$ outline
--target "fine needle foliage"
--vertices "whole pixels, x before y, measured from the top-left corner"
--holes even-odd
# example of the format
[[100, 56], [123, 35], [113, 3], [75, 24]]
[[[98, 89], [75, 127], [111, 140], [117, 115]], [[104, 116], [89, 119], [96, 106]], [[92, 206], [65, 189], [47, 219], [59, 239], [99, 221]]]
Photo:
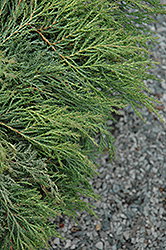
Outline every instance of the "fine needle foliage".
[[[88, 181], [96, 171], [94, 161], [97, 154], [106, 148], [110, 151], [110, 156], [114, 156], [113, 136], [107, 129], [107, 119], [113, 119], [113, 113], [130, 104], [137, 114], [141, 116], [140, 108], [145, 107], [151, 112], [156, 112], [154, 106], [155, 99], [147, 95], [148, 91], [144, 81], [153, 77], [147, 73], [147, 69], [152, 66], [147, 49], [149, 40], [155, 41], [146, 24], [152, 22], [154, 14], [165, 13], [158, 0], [148, 0], [144, 1], [136, 0], [117, 1], [113, 0], [94, 0], [90, 1], [78, 0], [0, 0], [0, 7], [0, 249], [8, 250], [39, 249], [43, 247], [48, 247], [47, 241], [51, 235], [59, 236], [54, 225], [50, 224], [48, 219], [63, 214], [70, 216], [75, 216], [77, 211], [83, 209], [93, 214], [90, 204], [86, 204], [81, 197], [90, 197], [98, 199]], [[100, 134], [99, 143], [94, 139]]]

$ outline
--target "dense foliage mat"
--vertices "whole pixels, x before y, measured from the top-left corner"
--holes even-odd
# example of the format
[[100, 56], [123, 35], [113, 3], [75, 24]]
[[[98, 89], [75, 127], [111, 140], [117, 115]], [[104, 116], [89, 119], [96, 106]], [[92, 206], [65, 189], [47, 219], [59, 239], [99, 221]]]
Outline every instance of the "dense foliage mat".
[[[77, 210], [84, 209], [92, 213], [90, 205], [85, 203], [81, 197], [87, 196], [97, 199], [88, 181], [96, 171], [94, 163], [96, 154], [107, 148], [113, 158], [114, 153], [113, 138], [107, 127], [107, 119], [113, 119], [112, 114], [118, 110], [130, 104], [141, 117], [140, 108], [145, 106], [150, 111], [156, 112], [154, 108], [154, 99], [148, 95], [148, 91], [145, 85], [145, 80], [153, 78], [147, 72], [148, 67], [152, 67], [147, 50], [149, 40], [155, 40], [146, 25], [153, 20], [153, 14], [165, 13], [158, 0], [148, 0], [144, 1], [136, 0], [117, 1], [109, 0], [95, 0], [89, 1], [79, 0], [0, 0], [0, 7], [0, 249], [14, 250], [27, 249], [41, 249], [44, 245], [46, 248], [49, 236], [57, 234], [55, 227], [49, 223], [48, 218], [60, 215], [60, 213], [75, 216]], [[96, 135], [100, 135], [100, 141], [95, 141]]]

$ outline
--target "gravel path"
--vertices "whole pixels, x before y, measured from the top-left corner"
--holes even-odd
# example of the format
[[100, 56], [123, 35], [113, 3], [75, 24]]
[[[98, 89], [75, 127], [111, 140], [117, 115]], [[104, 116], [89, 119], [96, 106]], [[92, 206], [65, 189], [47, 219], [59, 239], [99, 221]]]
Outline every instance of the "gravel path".
[[150, 26], [157, 33], [159, 44], [153, 48], [151, 57], [155, 60], [161, 61], [161, 64], [152, 72], [163, 81], [152, 81], [146, 82], [153, 94], [164, 103], [156, 107], [165, 121], [163, 125], [155, 116], [144, 109], [143, 114], [146, 124], [138, 117], [134, 113], [130, 107], [126, 108], [122, 113], [116, 126], [115, 136], [116, 138], [117, 158], [116, 162], [110, 163], [107, 152], [98, 158], [100, 176], [96, 176], [91, 183], [94, 188], [95, 192], [101, 195], [103, 201], [93, 202], [98, 219], [83, 212], [78, 216], [79, 226], [73, 220], [66, 217], [61, 222], [59, 230], [66, 239], [66, 242], [58, 238], [52, 237], [50, 249], [61, 250], [66, 249], [89, 250], [93, 249], [110, 250], [133, 249], [140, 250], [145, 249], [149, 250], [166, 249], [166, 16], [158, 16], [159, 23]]

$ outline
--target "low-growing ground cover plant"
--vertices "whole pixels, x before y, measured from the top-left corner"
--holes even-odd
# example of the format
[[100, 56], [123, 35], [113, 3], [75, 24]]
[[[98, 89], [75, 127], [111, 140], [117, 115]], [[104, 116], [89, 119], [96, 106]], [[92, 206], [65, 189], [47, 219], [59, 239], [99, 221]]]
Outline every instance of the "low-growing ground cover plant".
[[[140, 108], [145, 106], [148, 110], [156, 113], [154, 106], [155, 99], [148, 96], [148, 90], [145, 85], [145, 80], [153, 78], [146, 70], [154, 64], [149, 60], [148, 46], [147, 42], [155, 40], [146, 25], [153, 20], [153, 14], [165, 13], [158, 0], [128, 0], [124, 1], [102, 0], [85, 1], [81, 0], [0, 0], [0, 7], [0, 249], [10, 250], [31, 249], [40, 249], [47, 246], [47, 240], [52, 234], [59, 236], [55, 229], [48, 221], [49, 217], [57, 216], [61, 213], [71, 216], [75, 216], [77, 210], [84, 209], [93, 214], [93, 209], [80, 198], [87, 196], [98, 199], [88, 181], [96, 171], [94, 162], [97, 154], [107, 148], [110, 153], [110, 157], [114, 157], [113, 137], [107, 127], [107, 119], [113, 119], [113, 113], [130, 104], [137, 114], [141, 116]], [[100, 141], [96, 142], [96, 135], [100, 135]]]

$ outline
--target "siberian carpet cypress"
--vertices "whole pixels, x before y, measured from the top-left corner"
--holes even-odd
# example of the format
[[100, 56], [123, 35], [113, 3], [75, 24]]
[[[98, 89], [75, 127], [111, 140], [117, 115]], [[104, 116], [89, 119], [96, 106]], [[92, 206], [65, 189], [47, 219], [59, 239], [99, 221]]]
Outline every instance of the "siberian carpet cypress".
[[[80, 198], [88, 196], [98, 200], [88, 181], [96, 171], [95, 166], [95, 158], [97, 154], [107, 148], [112, 158], [114, 154], [113, 137], [107, 127], [107, 119], [113, 119], [113, 113], [130, 104], [137, 114], [141, 116], [141, 108], [145, 107], [151, 112], [156, 112], [154, 107], [155, 99], [149, 95], [145, 84], [146, 80], [153, 78], [146, 70], [154, 64], [149, 60], [148, 45], [149, 40], [156, 42], [146, 24], [154, 20], [153, 15], [165, 12], [158, 0], [148, 0], [144, 1], [136, 0], [117, 1], [109, 0], [94, 0], [90, 1], [80, 0], [0, 0], [0, 249], [7, 250], [40, 249], [48, 246], [47, 241], [50, 236], [57, 234], [55, 226], [50, 224], [48, 218], [62, 214], [75, 217], [77, 211], [83, 209], [93, 214], [93, 209]], [[99, 135], [99, 143], [94, 139]]]

